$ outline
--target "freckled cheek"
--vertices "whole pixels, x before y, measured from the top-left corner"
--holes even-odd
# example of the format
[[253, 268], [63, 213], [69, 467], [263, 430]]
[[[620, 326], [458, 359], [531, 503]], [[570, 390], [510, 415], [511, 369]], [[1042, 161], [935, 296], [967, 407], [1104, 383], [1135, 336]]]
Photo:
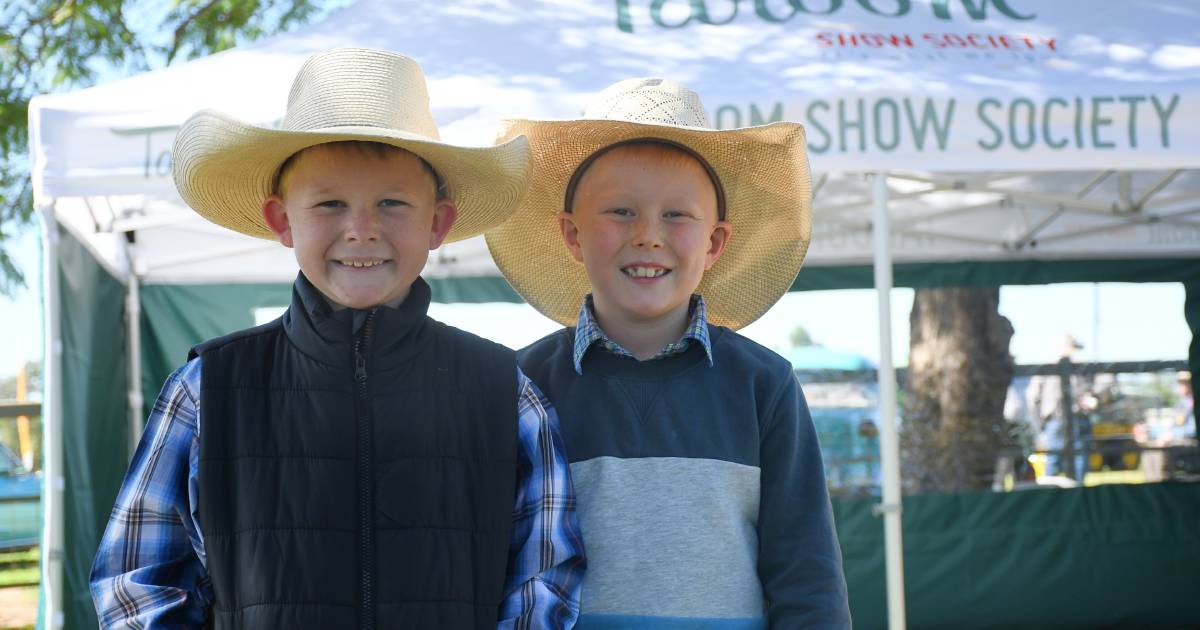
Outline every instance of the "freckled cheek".
[[690, 251], [700, 248], [707, 249], [707, 244], [703, 234], [699, 231], [692, 229], [688, 229], [686, 225], [679, 228], [673, 229], [670, 233], [670, 240], [678, 249]]
[[625, 239], [619, 232], [602, 230], [585, 231], [581, 231], [579, 237], [579, 241], [585, 252], [585, 255], [589, 253], [608, 252], [616, 250]]
[[400, 214], [379, 220], [383, 230], [391, 234], [401, 234], [421, 236], [427, 236], [433, 230], [433, 216], [419, 216], [412, 214]]
[[292, 224], [292, 238], [298, 242], [304, 242], [310, 245], [325, 245], [338, 239], [342, 233], [338, 226], [328, 221], [308, 221], [302, 224]]

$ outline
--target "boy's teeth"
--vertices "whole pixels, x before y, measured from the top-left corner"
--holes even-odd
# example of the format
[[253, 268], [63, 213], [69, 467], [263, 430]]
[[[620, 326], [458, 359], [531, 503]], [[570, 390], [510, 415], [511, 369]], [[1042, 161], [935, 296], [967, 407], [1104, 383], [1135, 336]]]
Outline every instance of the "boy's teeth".
[[664, 275], [667, 271], [666, 269], [659, 267], [629, 267], [624, 269], [624, 272], [632, 277], [639, 277], [652, 278]]
[[341, 264], [359, 268], [366, 267], [372, 267], [383, 263], [385, 261], [379, 260], [373, 260], [369, 261], [345, 261]]

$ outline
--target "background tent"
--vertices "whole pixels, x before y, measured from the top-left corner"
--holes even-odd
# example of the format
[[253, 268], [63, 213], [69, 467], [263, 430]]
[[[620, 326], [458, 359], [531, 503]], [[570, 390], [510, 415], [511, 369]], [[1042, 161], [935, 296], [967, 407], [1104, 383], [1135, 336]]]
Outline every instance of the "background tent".
[[[577, 115], [589, 95], [619, 78], [662, 74], [688, 83], [703, 95], [716, 125], [730, 128], [786, 118], [806, 124], [817, 198], [813, 246], [795, 289], [890, 286], [892, 273], [901, 286], [964, 286], [1079, 281], [1186, 281], [1193, 329], [1200, 327], [1200, 173], [1200, 45], [1200, 10], [1185, 0], [1147, 3], [1010, 0], [648, 0], [419, 3], [411, 0], [364, 0], [296, 33], [87, 90], [35, 98], [29, 109], [35, 202], [46, 221], [48, 266], [47, 537], [44, 547], [48, 601], [73, 625], [88, 625], [86, 570], [147, 401], [191, 342], [253, 322], [253, 307], [283, 305], [295, 267], [287, 250], [209, 226], [182, 207], [171, 187], [169, 150], [175, 129], [197, 108], [214, 107], [249, 121], [270, 125], [281, 117], [290, 80], [311, 52], [346, 45], [396, 49], [416, 57], [428, 73], [434, 111], [447, 141], [487, 144], [499, 118], [513, 116], [561, 118]], [[445, 248], [429, 263], [437, 300], [514, 300], [477, 239]]]

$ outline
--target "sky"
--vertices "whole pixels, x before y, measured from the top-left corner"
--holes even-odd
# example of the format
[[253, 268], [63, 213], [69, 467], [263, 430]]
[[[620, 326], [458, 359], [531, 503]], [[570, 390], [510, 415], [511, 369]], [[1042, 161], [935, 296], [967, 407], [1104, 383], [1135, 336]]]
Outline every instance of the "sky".
[[[1091, 283], [1036, 286], [1010, 286], [1001, 288], [1000, 313], [1011, 320], [1015, 330], [1009, 348], [1018, 363], [1050, 363], [1058, 360], [1058, 343], [1064, 334], [1071, 334], [1085, 346], [1076, 358], [1083, 361], [1185, 360], [1191, 336], [1183, 316], [1184, 291], [1181, 284], [1145, 284]], [[792, 330], [802, 325], [816, 343], [832, 348], [858, 353], [877, 363], [880, 354], [877, 298], [874, 289], [788, 293], [765, 316], [739, 332], [755, 341], [778, 351], [787, 351]], [[431, 316], [517, 348], [555, 330], [558, 326], [526, 305], [434, 304]], [[895, 289], [891, 294], [893, 358], [897, 365], [906, 365], [909, 341], [909, 316], [913, 299], [912, 289]]]
[[25, 275], [26, 287], [18, 292], [14, 298], [0, 297], [0, 330], [4, 331], [0, 347], [0, 378], [11, 377], [26, 360], [40, 360], [43, 354], [43, 329], [41, 300], [42, 290], [40, 262], [41, 250], [39, 228], [35, 225], [26, 228], [10, 240], [3, 241], [3, 247]]
[[[1001, 289], [1000, 312], [1012, 321], [1015, 331], [1009, 347], [1018, 363], [1048, 363], [1057, 360], [1058, 341], [1069, 332], [1085, 346], [1076, 359], [1086, 361], [1185, 360], [1191, 336], [1183, 316], [1184, 291], [1181, 284], [1088, 283], [1033, 286], [1008, 286]], [[788, 293], [764, 317], [740, 331], [746, 336], [777, 351], [787, 351], [792, 330], [802, 325], [814, 341], [830, 348], [855, 352], [877, 363], [880, 352], [876, 294], [872, 289]], [[14, 374], [22, 359], [35, 360], [42, 357], [40, 243], [36, 225], [4, 245], [27, 275], [27, 287], [13, 299], [0, 297], [0, 329], [6, 331], [0, 346], [0, 379]], [[557, 325], [524, 304], [433, 304], [429, 313], [435, 318], [517, 349], [555, 330]], [[909, 340], [908, 318], [914, 291], [896, 288], [891, 295], [893, 356], [897, 365], [906, 365]]]

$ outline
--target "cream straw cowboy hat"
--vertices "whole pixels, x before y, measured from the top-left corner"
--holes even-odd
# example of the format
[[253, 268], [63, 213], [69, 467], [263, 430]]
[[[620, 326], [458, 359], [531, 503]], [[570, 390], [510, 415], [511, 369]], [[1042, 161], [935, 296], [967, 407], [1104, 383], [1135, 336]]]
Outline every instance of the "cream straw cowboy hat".
[[736, 329], [755, 321], [790, 288], [802, 264], [811, 236], [811, 184], [803, 126], [788, 122], [730, 130], [713, 130], [698, 95], [680, 83], [662, 79], [631, 79], [609, 86], [587, 107], [583, 119], [559, 121], [507, 120], [498, 142], [526, 135], [530, 142], [532, 171], [528, 188], [519, 208], [508, 221], [485, 235], [494, 260], [515, 290], [541, 313], [565, 325], [573, 325], [590, 284], [583, 266], [572, 258], [562, 240], [558, 220], [577, 169], [600, 149], [639, 139], [658, 140], [681, 146], [703, 161], [718, 181], [718, 204], [723, 200], [725, 218], [733, 225], [732, 236], [721, 258], [704, 276], [697, 291], [705, 297], [710, 322]]
[[298, 151], [322, 143], [352, 140], [380, 142], [402, 148], [426, 160], [438, 172], [458, 210], [457, 218], [445, 241], [449, 242], [474, 236], [504, 221], [511, 213], [524, 190], [528, 169], [528, 146], [524, 137], [493, 147], [462, 147], [441, 143], [429, 106], [425, 78], [417, 62], [405, 56], [380, 50], [343, 48], [316, 54], [305, 62], [294, 80], [281, 128], [273, 129], [249, 125], [214, 110], [202, 110], [185, 122], [176, 136], [173, 152], [173, 175], [182, 198], [197, 212], [212, 222], [251, 236], [275, 239], [260, 213], [262, 202], [271, 194], [274, 181], [283, 162]]

